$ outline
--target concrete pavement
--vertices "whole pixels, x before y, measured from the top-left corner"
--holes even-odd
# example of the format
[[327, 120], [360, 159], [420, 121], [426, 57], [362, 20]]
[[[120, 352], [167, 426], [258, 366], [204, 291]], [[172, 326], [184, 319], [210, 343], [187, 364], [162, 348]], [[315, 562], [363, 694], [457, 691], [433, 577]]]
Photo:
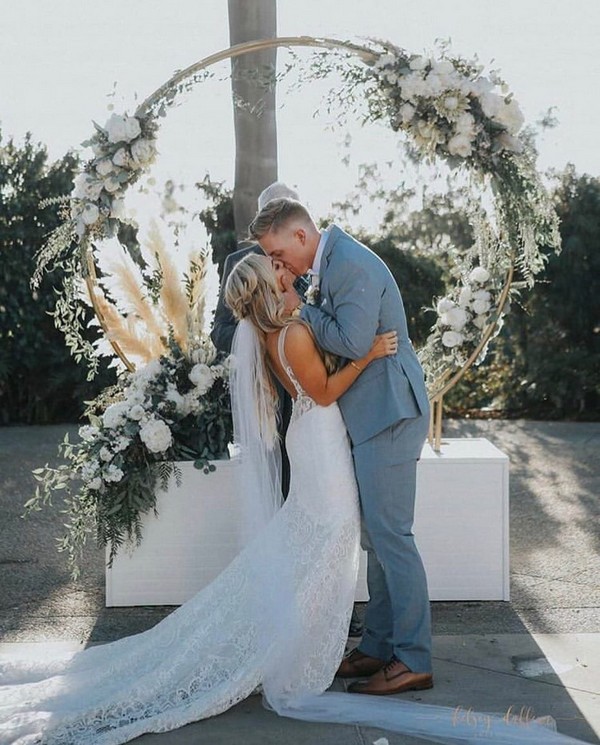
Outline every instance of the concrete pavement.
[[[423, 702], [488, 712], [527, 711], [554, 716], [560, 731], [591, 743], [600, 743], [600, 613], [600, 541], [598, 496], [600, 492], [600, 423], [501, 421], [446, 421], [446, 437], [487, 437], [511, 457], [511, 602], [433, 603], [435, 689], [407, 696]], [[57, 445], [66, 430], [77, 431], [73, 426], [0, 428], [0, 656], [19, 656], [104, 642], [146, 629], [170, 612], [170, 608], [104, 608], [103, 552], [91, 547], [86, 558], [82, 582], [73, 584], [54, 545], [63, 524], [58, 507], [21, 521], [22, 507], [34, 488], [30, 469], [55, 460]], [[415, 739], [362, 727], [311, 724], [283, 719], [264, 710], [258, 697], [252, 697], [223, 715], [170, 733], [143, 736], [136, 741], [142, 744], [233, 743], [347, 743], [365, 745], [385, 736], [391, 745], [418, 743]]]

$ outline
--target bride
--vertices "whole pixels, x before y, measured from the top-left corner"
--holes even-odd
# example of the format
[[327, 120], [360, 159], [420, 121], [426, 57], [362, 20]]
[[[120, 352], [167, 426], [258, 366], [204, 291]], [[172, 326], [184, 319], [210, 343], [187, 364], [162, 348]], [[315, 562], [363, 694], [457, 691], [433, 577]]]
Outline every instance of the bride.
[[[336, 402], [371, 361], [395, 352], [397, 341], [394, 331], [378, 336], [366, 357], [340, 368], [317, 348], [308, 326], [286, 316], [282, 292], [270, 259], [251, 253], [234, 268], [227, 283], [226, 299], [239, 321], [233, 346], [232, 399], [236, 437], [241, 453], [239, 496], [247, 511], [249, 543], [217, 579], [156, 626], [144, 633], [86, 650], [68, 659], [8, 664], [0, 668], [0, 745], [119, 745], [148, 732], [165, 732], [220, 713], [259, 690], [267, 706], [282, 715], [307, 720], [376, 726], [444, 743], [527, 743], [577, 742], [537, 723], [525, 725], [500, 717], [470, 714], [466, 719], [457, 718], [453, 709], [354, 694], [324, 693], [331, 684], [344, 652], [358, 568], [360, 518], [357, 489], [347, 433]], [[281, 505], [277, 456], [273, 372], [295, 400], [286, 442], [291, 464], [291, 484], [288, 499]]]

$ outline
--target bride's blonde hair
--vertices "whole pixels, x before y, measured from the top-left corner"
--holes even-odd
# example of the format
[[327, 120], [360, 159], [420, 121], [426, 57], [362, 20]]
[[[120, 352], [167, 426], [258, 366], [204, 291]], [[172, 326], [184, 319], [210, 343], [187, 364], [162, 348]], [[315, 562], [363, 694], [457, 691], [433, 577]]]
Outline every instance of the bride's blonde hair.
[[[264, 368], [269, 369], [265, 345], [266, 335], [277, 331], [290, 323], [305, 322], [290, 318], [286, 313], [283, 294], [279, 288], [276, 275], [268, 258], [259, 254], [249, 253], [235, 265], [227, 280], [225, 288], [225, 301], [238, 321], [247, 318], [259, 332], [259, 337], [264, 358], [267, 362]], [[339, 358], [322, 350], [317, 346], [328, 373], [334, 372], [339, 366]], [[262, 382], [275, 404], [277, 397], [273, 379], [269, 374], [269, 379]], [[311, 333], [310, 327], [304, 323]]]

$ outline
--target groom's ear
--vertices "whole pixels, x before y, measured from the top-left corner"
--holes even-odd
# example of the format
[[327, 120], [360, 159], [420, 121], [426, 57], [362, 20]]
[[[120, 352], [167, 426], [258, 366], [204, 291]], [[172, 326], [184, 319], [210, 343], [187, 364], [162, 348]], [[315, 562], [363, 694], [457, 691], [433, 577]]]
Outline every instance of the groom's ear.
[[295, 231], [295, 236], [304, 246], [306, 243], [306, 238], [307, 234], [305, 229], [301, 227], [298, 227]]

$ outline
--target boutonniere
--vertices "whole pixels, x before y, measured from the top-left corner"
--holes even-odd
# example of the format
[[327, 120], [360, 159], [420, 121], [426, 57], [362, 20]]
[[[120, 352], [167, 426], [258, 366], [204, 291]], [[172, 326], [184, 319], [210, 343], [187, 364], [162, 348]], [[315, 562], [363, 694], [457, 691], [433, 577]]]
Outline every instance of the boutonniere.
[[305, 293], [306, 303], [310, 305], [318, 305], [320, 297], [319, 288], [319, 276], [316, 274], [311, 274], [311, 283]]

